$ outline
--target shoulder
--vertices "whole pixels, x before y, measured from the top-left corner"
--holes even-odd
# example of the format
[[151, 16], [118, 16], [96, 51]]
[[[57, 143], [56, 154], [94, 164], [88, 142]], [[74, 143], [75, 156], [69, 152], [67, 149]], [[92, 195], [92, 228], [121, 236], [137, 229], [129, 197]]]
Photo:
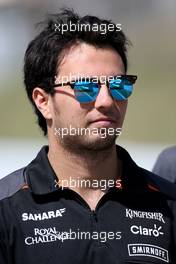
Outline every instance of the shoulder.
[[158, 161], [162, 160], [161, 161], [161, 162], [163, 161], [168, 162], [172, 162], [176, 161], [176, 146], [172, 147], [170, 147], [165, 149], [160, 153], [158, 157]]
[[165, 150], [162, 151], [158, 157], [153, 169], [153, 172], [173, 182], [176, 182], [176, 146], [165, 149]]
[[25, 177], [24, 170], [25, 172], [25, 167], [22, 168], [17, 170], [13, 172], [1, 179], [0, 180], [0, 200], [4, 199], [5, 198], [9, 197], [16, 193], [17, 191], [21, 189], [21, 188], [25, 183]]
[[169, 199], [176, 201], [176, 184], [175, 184], [164, 178], [159, 176], [154, 173], [149, 171], [142, 168], [140, 168], [140, 169], [142, 173], [145, 178], [148, 185], [149, 186], [157, 191], [158, 191], [163, 194]]
[[146, 188], [147, 186], [147, 190], [151, 190], [156, 191], [165, 196], [166, 200], [172, 200], [176, 201], [176, 184], [173, 183], [165, 178], [161, 177], [156, 174], [141, 167], [136, 164], [129, 154], [125, 149], [118, 145], [117, 146], [117, 156], [122, 160], [123, 164], [123, 167], [124, 173], [129, 176], [125, 178], [127, 183], [128, 181], [128, 185], [139, 188], [139, 186]]
[[[156, 174], [156, 171], [154, 172], [149, 171], [137, 165], [131, 157], [129, 153], [123, 148], [121, 146], [117, 145], [116, 147], [117, 151], [117, 155], [120, 160], [122, 160], [123, 164], [123, 169], [125, 173], [126, 174], [130, 175], [131, 173], [131, 176], [126, 177], [126, 181], [132, 186], [139, 187], [140, 185], [143, 186], [148, 186], [150, 190], [151, 189], [155, 190], [163, 194], [169, 199], [174, 200], [176, 201], [176, 186], [173, 182], [169, 181], [169, 176], [167, 180], [167, 178], [161, 177]], [[172, 147], [172, 151], [176, 152], [176, 147], [174, 147], [174, 151]], [[175, 177], [176, 179], [176, 173], [175, 175], [174, 173]]]

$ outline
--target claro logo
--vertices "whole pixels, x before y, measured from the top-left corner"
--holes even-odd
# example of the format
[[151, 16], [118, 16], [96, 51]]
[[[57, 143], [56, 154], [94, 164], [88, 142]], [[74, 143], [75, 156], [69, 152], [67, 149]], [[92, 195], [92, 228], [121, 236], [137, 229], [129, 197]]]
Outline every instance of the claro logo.
[[161, 232], [162, 228], [162, 226], [157, 227], [155, 223], [153, 228], [149, 228], [140, 226], [132, 225], [130, 229], [133, 234], [138, 235], [150, 236], [159, 237], [161, 235], [165, 235], [163, 234], [165, 233]]

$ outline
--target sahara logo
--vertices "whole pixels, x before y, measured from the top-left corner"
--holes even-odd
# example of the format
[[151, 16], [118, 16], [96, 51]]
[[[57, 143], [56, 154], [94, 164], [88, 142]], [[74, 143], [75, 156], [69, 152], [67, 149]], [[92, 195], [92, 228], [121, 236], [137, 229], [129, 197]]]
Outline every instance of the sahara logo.
[[63, 209], [57, 209], [59, 210], [45, 212], [39, 213], [23, 213], [22, 216], [22, 221], [37, 221], [46, 220], [59, 217], [62, 217], [66, 210], [66, 208], [61, 208]]

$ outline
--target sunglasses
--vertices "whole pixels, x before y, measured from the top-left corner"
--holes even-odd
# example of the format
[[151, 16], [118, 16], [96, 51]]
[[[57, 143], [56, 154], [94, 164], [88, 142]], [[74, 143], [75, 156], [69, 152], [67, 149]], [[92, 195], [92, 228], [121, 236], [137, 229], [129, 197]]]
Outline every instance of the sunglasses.
[[110, 91], [111, 96], [116, 100], [122, 101], [127, 99], [132, 93], [133, 89], [133, 85], [137, 79], [137, 75], [119, 75], [121, 76], [116, 76], [111, 79], [108, 81], [102, 83], [100, 80], [96, 81], [92, 78], [93, 79], [87, 78], [81, 78], [72, 82], [59, 83], [54, 85], [54, 87], [65, 86], [70, 85], [73, 90], [74, 90], [75, 98], [81, 103], [89, 103], [95, 101], [98, 95], [101, 85], [102, 84], [106, 84]]

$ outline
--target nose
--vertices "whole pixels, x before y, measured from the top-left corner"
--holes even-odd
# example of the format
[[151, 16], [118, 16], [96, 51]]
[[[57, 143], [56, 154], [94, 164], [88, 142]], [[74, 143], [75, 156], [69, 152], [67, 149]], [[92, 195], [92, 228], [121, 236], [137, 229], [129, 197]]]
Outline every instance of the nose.
[[114, 103], [114, 100], [111, 95], [108, 87], [106, 86], [108, 85], [102, 84], [101, 86], [95, 102], [95, 108], [99, 109], [102, 108], [107, 109], [111, 108]]

